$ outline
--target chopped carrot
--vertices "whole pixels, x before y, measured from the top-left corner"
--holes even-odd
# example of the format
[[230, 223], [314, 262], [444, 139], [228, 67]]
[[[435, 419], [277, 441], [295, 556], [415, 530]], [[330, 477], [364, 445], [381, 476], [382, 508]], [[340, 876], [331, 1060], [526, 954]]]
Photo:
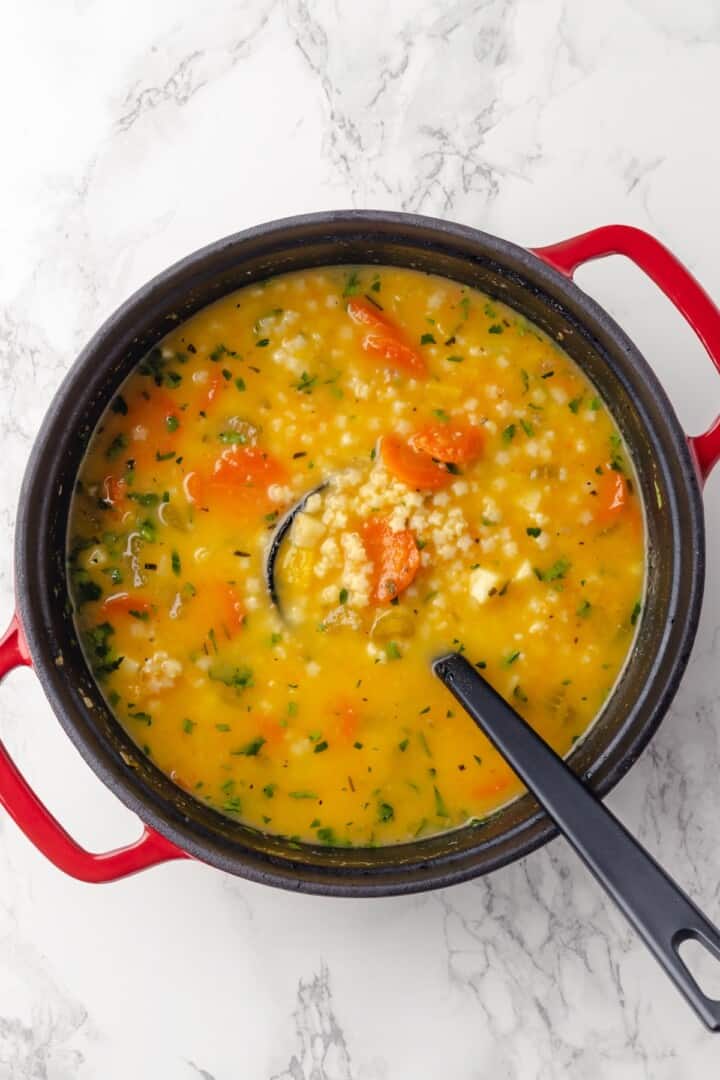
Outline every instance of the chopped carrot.
[[287, 472], [283, 464], [266, 451], [256, 447], [237, 447], [233, 446], [222, 453], [215, 463], [210, 475], [193, 474], [186, 487], [193, 501], [202, 502], [205, 498], [214, 500], [216, 506], [222, 507], [227, 501], [235, 511], [240, 507], [250, 510], [258, 509], [264, 512], [269, 504], [268, 489], [272, 484], [283, 484], [287, 479]]
[[414, 449], [401, 437], [395, 434], [390, 434], [382, 438], [380, 447], [383, 460], [389, 470], [399, 479], [413, 488], [434, 491], [442, 489], [451, 483], [453, 476], [443, 465], [436, 463], [429, 454]]
[[363, 340], [362, 346], [364, 351], [379, 357], [392, 367], [402, 370], [416, 376], [425, 376], [427, 372], [425, 361], [413, 348], [393, 337], [374, 333], [369, 333]]
[[397, 329], [387, 316], [375, 306], [364, 300], [351, 297], [347, 304], [347, 311], [353, 321], [359, 325], [374, 329], [383, 329], [391, 331], [397, 334]]
[[179, 423], [180, 410], [175, 398], [166, 391], [160, 388], [152, 388], [147, 397], [143, 394], [136, 398], [130, 408], [129, 418], [133, 425], [139, 425], [147, 428], [154, 436], [162, 432], [166, 434], [173, 426], [173, 422]]
[[383, 518], [371, 518], [364, 523], [362, 529], [363, 540], [367, 554], [374, 568], [373, 600], [377, 603], [389, 603], [413, 582], [420, 565], [420, 556], [414, 534], [409, 530], [393, 531]]
[[126, 498], [127, 490], [127, 484], [123, 477], [119, 478], [109, 475], [103, 481], [103, 500], [116, 510], [120, 510]]
[[241, 597], [237, 590], [226, 582], [216, 578], [202, 579], [195, 578], [195, 594], [188, 602], [190, 614], [194, 625], [208, 629], [212, 627], [216, 633], [216, 637], [220, 642], [232, 640], [243, 630], [246, 619], [246, 610]]
[[471, 463], [479, 458], [484, 448], [484, 432], [480, 427], [469, 425], [433, 424], [422, 429], [410, 437], [408, 441], [411, 448], [416, 451], [424, 452], [439, 461], [447, 463], [464, 464]]
[[620, 472], [608, 468], [596, 484], [597, 496], [595, 503], [595, 517], [598, 522], [607, 525], [613, 523], [627, 506], [629, 499], [629, 492], [626, 480]]
[[356, 324], [367, 328], [369, 332], [363, 337], [362, 346], [364, 351], [379, 358], [392, 367], [422, 378], [428, 373], [424, 358], [406, 342], [402, 330], [382, 312], [366, 301], [353, 298], [348, 302], [347, 309], [349, 315]]
[[243, 627], [246, 619], [246, 610], [239, 596], [234, 588], [226, 585], [224, 598], [225, 602], [225, 616], [224, 623], [231, 637]]
[[131, 430], [131, 443], [126, 456], [135, 460], [138, 472], [155, 463], [158, 455], [168, 454], [175, 448], [176, 434], [181, 427], [181, 418], [182, 414], [176, 399], [163, 388], [153, 387], [149, 391], [145, 391], [128, 402], [129, 412], [127, 419]]
[[276, 746], [283, 742], [286, 737], [286, 730], [277, 719], [271, 718], [267, 718], [262, 721], [260, 725], [260, 733], [268, 744]]
[[207, 390], [204, 398], [203, 409], [205, 411], [213, 405], [219, 397], [223, 389], [227, 387], [228, 383], [221, 372], [215, 371], [207, 383]]
[[108, 597], [102, 602], [102, 611], [111, 614], [119, 613], [126, 614], [137, 614], [141, 618], [149, 614], [151, 610], [151, 606], [149, 602], [143, 599], [136, 594], [125, 592], [119, 592]]
[[485, 780], [474, 785], [471, 790], [471, 794], [474, 799], [482, 800], [491, 798], [508, 788], [516, 778], [516, 774], [508, 767], [501, 762], [496, 765], [490, 766]]
[[344, 742], [349, 742], [355, 738], [357, 731], [359, 720], [358, 712], [355, 703], [345, 698], [341, 698], [331, 704], [331, 712], [334, 718], [333, 737]]

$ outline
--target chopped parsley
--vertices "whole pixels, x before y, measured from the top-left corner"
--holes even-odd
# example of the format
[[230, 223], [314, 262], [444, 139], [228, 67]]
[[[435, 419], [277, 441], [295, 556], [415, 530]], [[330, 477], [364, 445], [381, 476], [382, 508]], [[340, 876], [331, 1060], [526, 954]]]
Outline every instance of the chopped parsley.
[[301, 375], [300, 380], [296, 383], [292, 387], [302, 393], [308, 394], [312, 393], [313, 387], [317, 381], [318, 375], [310, 375], [304, 370]]
[[242, 747], [231, 752], [235, 756], [257, 756], [263, 745], [265, 744], [266, 740], [263, 736], [258, 735]]
[[563, 579], [566, 575], [571, 565], [570, 561], [565, 558], [560, 558], [545, 571], [533, 567], [537, 579], [542, 581], [551, 582]]
[[106, 456], [109, 460], [113, 460], [117, 458], [123, 450], [127, 447], [128, 443], [127, 437], [122, 433], [118, 433], [110, 443], [106, 451]]
[[208, 675], [210, 679], [220, 682], [229, 687], [235, 688], [239, 692], [253, 686], [253, 673], [252, 669], [246, 666], [233, 666], [217, 663], [208, 670]]
[[353, 270], [347, 277], [345, 283], [342, 295], [346, 297], [357, 295], [361, 289], [360, 280], [357, 271]]

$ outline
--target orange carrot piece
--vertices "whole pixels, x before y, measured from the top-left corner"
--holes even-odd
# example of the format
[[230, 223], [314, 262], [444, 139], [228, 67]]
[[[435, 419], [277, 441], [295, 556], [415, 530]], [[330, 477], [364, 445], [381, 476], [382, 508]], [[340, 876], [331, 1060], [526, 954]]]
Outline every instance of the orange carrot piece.
[[347, 303], [347, 311], [353, 321], [369, 331], [362, 340], [362, 347], [364, 351], [380, 359], [390, 366], [421, 378], [427, 374], [425, 359], [407, 343], [401, 329], [381, 311], [365, 300], [353, 298]]
[[246, 611], [243, 603], [236, 590], [231, 586], [226, 586], [224, 596], [224, 613], [225, 617], [223, 623], [232, 637], [233, 635], [243, 628], [246, 618]]
[[266, 451], [258, 447], [230, 447], [216, 461], [212, 471], [209, 475], [195, 474], [186, 486], [192, 499], [197, 502], [220, 505], [229, 500], [234, 510], [238, 508], [265, 510], [269, 504], [268, 489], [271, 485], [286, 483], [287, 472], [283, 464]]
[[483, 451], [485, 439], [482, 428], [471, 425], [435, 424], [429, 425], [412, 435], [408, 441], [411, 449], [428, 454], [433, 458], [445, 463], [468, 464], [478, 459]]
[[492, 766], [485, 778], [474, 785], [471, 790], [471, 794], [474, 799], [481, 800], [487, 799], [498, 794], [508, 788], [516, 777], [514, 771], [500, 762], [497, 766]]
[[262, 721], [260, 725], [260, 733], [267, 743], [271, 746], [277, 746], [285, 740], [286, 736], [286, 730], [277, 719], [271, 718], [267, 718]]
[[598, 522], [607, 525], [615, 521], [627, 506], [629, 499], [629, 491], [627, 482], [620, 472], [608, 469], [599, 480], [595, 486], [598, 494], [595, 503], [595, 517]]
[[207, 411], [218, 399], [223, 389], [227, 387], [228, 383], [221, 372], [214, 372], [207, 384], [207, 390], [204, 398], [203, 407], [203, 411]]
[[123, 477], [119, 478], [109, 475], [103, 481], [103, 500], [116, 510], [120, 510], [126, 498], [127, 490], [127, 484]]
[[151, 610], [151, 606], [149, 602], [143, 599], [136, 594], [125, 592], [120, 592], [107, 597], [103, 602], [101, 606], [103, 612], [110, 614], [130, 614], [137, 613], [142, 617], [149, 614]]
[[433, 491], [440, 490], [451, 483], [453, 476], [444, 466], [435, 462], [429, 454], [415, 450], [401, 437], [395, 434], [390, 434], [382, 438], [380, 447], [383, 460], [390, 472], [403, 482], [416, 489]]
[[373, 600], [377, 603], [389, 603], [413, 582], [420, 565], [420, 556], [414, 534], [409, 530], [393, 532], [386, 520], [379, 518], [371, 518], [364, 523], [362, 529], [363, 540], [367, 554], [374, 567]]
[[340, 741], [349, 742], [354, 739], [357, 733], [359, 718], [357, 707], [350, 699], [340, 698], [329, 706], [334, 721], [332, 725], [332, 737]]
[[383, 312], [366, 300], [351, 297], [347, 304], [347, 311], [353, 321], [359, 325], [374, 329], [384, 329], [398, 334], [397, 328]]
[[[139, 470], [146, 468], [157, 460], [156, 455], [168, 454], [175, 448], [176, 434], [181, 427], [182, 412], [176, 399], [164, 389], [154, 387], [145, 394], [140, 394], [128, 402], [129, 408], [127, 419], [128, 426], [133, 429], [133, 438], [126, 457], [135, 459]], [[135, 438], [134, 433], [135, 428], [143, 430], [143, 437]]]
[[424, 359], [410, 346], [392, 337], [375, 333], [370, 333], [363, 338], [362, 346], [365, 352], [378, 357], [392, 367], [418, 377], [424, 377], [427, 373], [427, 369]]

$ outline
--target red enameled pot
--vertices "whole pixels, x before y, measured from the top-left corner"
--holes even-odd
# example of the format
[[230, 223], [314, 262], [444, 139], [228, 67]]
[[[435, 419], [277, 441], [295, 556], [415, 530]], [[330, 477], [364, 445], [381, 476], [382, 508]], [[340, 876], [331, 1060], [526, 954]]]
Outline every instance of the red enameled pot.
[[145, 285], [105, 323], [78, 358], [52, 403], [26, 469], [16, 525], [15, 570], [17, 613], [0, 645], [0, 677], [18, 665], [32, 665], [61, 724], [93, 770], [143, 822], [142, 836], [130, 846], [97, 855], [81, 848], [48, 812], [0, 745], [0, 801], [32, 842], [63, 871], [85, 881], [106, 882], [171, 859], [194, 858], [251, 879], [286, 888], [331, 895], [391, 895], [443, 886], [488, 872], [535, 849], [554, 835], [553, 827], [529, 794], [491, 818], [438, 837], [386, 848], [337, 850], [268, 836], [226, 818], [177, 787], [144, 756], [110, 714], [86, 664], [74, 632], [68, 596], [65, 549], [69, 501], [82, 455], [100, 414], [132, 367], [173, 325], [229, 291], [282, 272], [336, 263], [398, 264], [440, 274], [478, 288], [504, 301], [556, 338], [593, 381], [611, 409], [633, 455], [646, 512], [648, 543], [648, 588], [636, 644], [622, 676], [596, 723], [570, 756], [570, 764], [596, 794], [606, 794], [633, 764], [666, 712], [685, 668], [699, 619], [705, 571], [702, 484], [720, 457], [720, 416], [704, 435], [686, 437], [666, 396], [645, 360], [617, 324], [571, 281], [575, 268], [589, 260], [617, 253], [632, 259], [683, 313], [720, 371], [720, 312], [682, 264], [657, 240], [633, 227], [607, 226], [542, 249], [527, 250], [476, 230], [425, 217], [390, 213], [353, 211], [310, 215], [270, 223], [224, 239], [191, 255]]

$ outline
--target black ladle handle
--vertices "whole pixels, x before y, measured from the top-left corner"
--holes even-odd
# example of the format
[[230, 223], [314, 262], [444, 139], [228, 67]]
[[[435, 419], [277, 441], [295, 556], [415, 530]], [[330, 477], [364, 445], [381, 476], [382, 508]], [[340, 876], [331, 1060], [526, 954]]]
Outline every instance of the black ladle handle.
[[460, 654], [453, 653], [434, 661], [433, 670], [529, 788], [603, 887], [631, 923], [704, 1024], [712, 1031], [720, 1031], [720, 1002], [705, 996], [679, 955], [678, 946], [688, 939], [699, 941], [720, 961], [720, 933], [641, 845], [594, 795], [589, 791], [564, 762], [494, 690]]

